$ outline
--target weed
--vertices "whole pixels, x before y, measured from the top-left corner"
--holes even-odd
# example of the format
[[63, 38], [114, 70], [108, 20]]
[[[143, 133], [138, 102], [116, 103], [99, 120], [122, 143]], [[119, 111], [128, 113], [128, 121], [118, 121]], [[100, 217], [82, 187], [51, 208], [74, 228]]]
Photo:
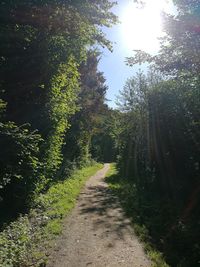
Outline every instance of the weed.
[[163, 257], [162, 253], [156, 250], [151, 242], [151, 239], [147, 229], [140, 219], [140, 212], [138, 208], [137, 194], [135, 184], [131, 183], [126, 179], [122, 179], [119, 175], [115, 164], [111, 164], [110, 170], [108, 172], [106, 176], [106, 180], [114, 194], [118, 196], [121, 203], [127, 215], [132, 221], [135, 234], [139, 237], [144, 246], [144, 248], [152, 262], [152, 267], [170, 267], [165, 261]]
[[20, 216], [17, 220], [6, 227], [4, 231], [0, 233], [0, 267], [14, 267], [41, 266], [45, 264], [47, 260], [46, 253], [47, 250], [53, 243], [54, 238], [61, 233], [62, 227], [62, 220], [71, 210], [74, 206], [77, 198], [86, 180], [103, 166], [100, 164], [96, 164], [92, 166], [84, 168], [81, 170], [75, 171], [71, 177], [64, 181], [54, 185], [45, 193], [40, 195], [35, 201], [34, 209], [32, 209], [28, 215]]

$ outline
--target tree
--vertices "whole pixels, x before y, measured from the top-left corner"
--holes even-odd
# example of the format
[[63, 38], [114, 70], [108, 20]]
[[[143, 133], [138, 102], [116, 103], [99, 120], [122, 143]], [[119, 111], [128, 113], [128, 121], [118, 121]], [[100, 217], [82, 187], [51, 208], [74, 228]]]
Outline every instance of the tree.
[[[120, 94], [119, 101], [119, 106], [121, 110], [118, 141], [118, 166], [124, 178], [128, 178], [137, 190], [136, 198], [132, 201], [137, 201], [139, 216], [142, 223], [146, 225], [154, 241], [164, 252], [170, 265], [191, 266], [195, 266], [200, 258], [199, 251], [195, 249], [199, 244], [199, 235], [196, 231], [196, 226], [199, 222], [198, 194], [200, 190], [199, 179], [199, 124], [198, 120], [200, 107], [199, 96], [199, 82], [194, 79], [161, 79], [161, 76], [151, 72], [147, 77], [138, 75], [129, 79]], [[151, 219], [148, 217], [151, 213]]]
[[79, 164], [83, 164], [92, 159], [90, 153], [91, 141], [92, 137], [98, 129], [100, 124], [101, 118], [104, 112], [105, 108], [105, 95], [107, 88], [105, 84], [105, 79], [102, 73], [98, 71], [99, 56], [100, 56], [99, 52], [90, 50], [88, 53], [86, 62], [82, 63], [80, 67], [80, 91], [78, 97], [78, 103], [79, 111], [72, 117], [70, 121], [71, 125], [71, 129], [66, 137], [65, 156], [65, 160], [75, 161]]
[[119, 122], [118, 113], [116, 110], [112, 109], [105, 105], [104, 110], [101, 115], [99, 123], [97, 128], [93, 136], [92, 135], [91, 146], [91, 154], [94, 159], [101, 162], [112, 162], [116, 161], [117, 149], [118, 145], [114, 142], [119, 139], [117, 138], [118, 134], [118, 124]]
[[[117, 22], [117, 18], [110, 10], [115, 3], [107, 0], [102, 1], [96, 0], [91, 2], [86, 0], [82, 1], [44, 0], [20, 1], [1, 1], [0, 6], [1, 23], [0, 28], [0, 79], [0, 100], [0, 109], [5, 111], [1, 119], [1, 142], [13, 156], [12, 162], [1, 154], [0, 167], [3, 171], [0, 181], [4, 180], [5, 174], [10, 177], [9, 183], [5, 184], [1, 195], [6, 196], [8, 191], [11, 195], [13, 191], [9, 185], [13, 179], [12, 189], [22, 187], [26, 194], [22, 197], [22, 201], [34, 193], [36, 194], [47, 188], [51, 182], [56, 180], [56, 176], [63, 161], [63, 148], [65, 141], [65, 136], [70, 126], [70, 118], [78, 109], [77, 100], [80, 89], [80, 66], [87, 57], [87, 51], [89, 47], [98, 44], [111, 48], [111, 43], [106, 39], [101, 30], [102, 25], [108, 27]], [[32, 159], [40, 163], [40, 168], [32, 166]], [[26, 191], [26, 184], [31, 189]], [[20, 165], [21, 159], [26, 163]], [[16, 175], [20, 176], [20, 179], [15, 179]]]
[[200, 1], [196, 0], [189, 1], [187, 0], [182, 1], [176, 0], [174, 3], [177, 9], [177, 14], [172, 16], [173, 15], [163, 14], [164, 28], [166, 35], [162, 40], [161, 48], [157, 56], [152, 56], [147, 53], [137, 50], [135, 56], [127, 59], [128, 64], [134, 64], [143, 62], [148, 61], [146, 62], [154, 63], [157, 68], [163, 72], [167, 74], [174, 75], [189, 77], [195, 77], [199, 80], [200, 60], [199, 62], [200, 54], [200, 39], [199, 24], [200, 26], [199, 9]]

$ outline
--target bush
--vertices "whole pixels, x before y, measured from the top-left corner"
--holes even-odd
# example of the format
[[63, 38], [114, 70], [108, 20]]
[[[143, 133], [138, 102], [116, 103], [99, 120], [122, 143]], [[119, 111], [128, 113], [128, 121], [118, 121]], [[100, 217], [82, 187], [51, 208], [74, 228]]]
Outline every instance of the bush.
[[40, 266], [47, 261], [47, 252], [51, 245], [53, 247], [53, 241], [56, 235], [60, 234], [62, 227], [62, 222], [64, 218], [74, 206], [78, 195], [86, 180], [98, 170], [103, 165], [99, 164], [94, 165], [75, 172], [71, 177], [64, 181], [51, 186], [45, 194], [40, 194], [35, 201], [34, 207], [28, 215], [20, 216], [17, 220], [6, 227], [4, 231], [0, 233], [0, 267], [15, 267]]

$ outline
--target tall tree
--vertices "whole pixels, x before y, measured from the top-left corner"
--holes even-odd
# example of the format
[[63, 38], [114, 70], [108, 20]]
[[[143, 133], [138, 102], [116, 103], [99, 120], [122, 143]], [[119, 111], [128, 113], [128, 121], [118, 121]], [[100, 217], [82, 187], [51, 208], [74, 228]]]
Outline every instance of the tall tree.
[[[117, 21], [116, 17], [110, 10], [115, 3], [107, 0], [102, 1], [98, 0], [91, 1], [35, 0], [29, 1], [24, 0], [20, 1], [0, 1], [0, 17], [1, 21], [0, 28], [0, 81], [0, 91], [1, 107], [6, 104], [4, 116], [2, 116], [1, 133], [5, 138], [0, 139], [12, 154], [14, 159], [12, 162], [1, 155], [1, 167], [9, 177], [10, 188], [6, 185], [3, 190], [4, 198], [9, 190], [12, 196], [12, 188], [17, 188], [18, 180], [14, 177], [21, 177], [25, 184], [29, 183], [32, 191], [40, 191], [45, 189], [49, 182], [55, 179], [63, 160], [62, 150], [65, 140], [66, 133], [70, 126], [69, 121], [72, 115], [78, 110], [76, 101], [80, 90], [80, 65], [86, 58], [88, 48], [92, 45], [99, 44], [111, 49], [111, 45], [102, 32], [101, 26], [109, 27]], [[28, 177], [32, 177], [32, 168], [29, 173], [27, 165], [21, 165], [21, 156], [24, 161], [29, 159], [34, 162], [35, 153], [37, 149], [37, 158], [41, 168], [31, 181], [27, 182]], [[0, 174], [0, 181], [4, 179], [4, 174]], [[25, 190], [28, 197], [30, 190]], [[14, 140], [10, 142], [11, 135]], [[42, 136], [43, 142], [39, 142]]]
[[100, 58], [100, 52], [90, 50], [87, 55], [87, 60], [81, 64], [80, 69], [80, 91], [78, 97], [78, 102], [79, 110], [71, 119], [71, 128], [66, 138], [65, 159], [76, 160], [78, 164], [83, 164], [91, 159], [90, 146], [91, 148], [91, 139], [97, 130], [100, 124], [101, 118], [103, 114], [106, 107], [104, 101], [105, 103], [105, 96], [107, 88], [105, 84], [105, 79], [102, 72], [98, 72], [98, 65]]

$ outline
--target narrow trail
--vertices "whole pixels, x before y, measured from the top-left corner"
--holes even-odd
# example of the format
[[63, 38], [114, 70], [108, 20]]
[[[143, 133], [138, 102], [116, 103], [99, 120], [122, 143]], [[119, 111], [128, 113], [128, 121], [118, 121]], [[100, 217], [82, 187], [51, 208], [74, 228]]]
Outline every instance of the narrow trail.
[[84, 267], [88, 266], [93, 267], [147, 267], [151, 265], [142, 247], [134, 233], [130, 221], [125, 215], [116, 196], [112, 194], [104, 180], [105, 175], [109, 168], [109, 164], [105, 164], [104, 167], [88, 180], [78, 199], [77, 203], [71, 214], [64, 220], [64, 228], [61, 236], [58, 238], [56, 246], [49, 259], [47, 267]]

